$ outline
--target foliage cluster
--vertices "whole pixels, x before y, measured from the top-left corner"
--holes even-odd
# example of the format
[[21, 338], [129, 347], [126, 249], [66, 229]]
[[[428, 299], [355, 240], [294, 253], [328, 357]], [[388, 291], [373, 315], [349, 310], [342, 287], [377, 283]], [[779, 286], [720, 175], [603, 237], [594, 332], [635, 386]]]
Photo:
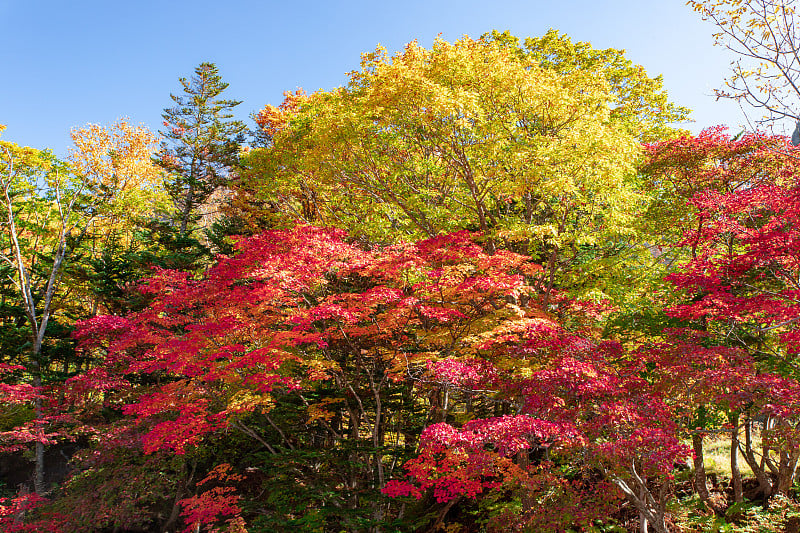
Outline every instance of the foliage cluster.
[[[688, 112], [668, 102], [660, 83], [615, 50], [597, 50], [554, 32], [522, 42], [504, 32], [423, 48], [414, 42], [391, 58], [382, 48], [366, 55], [345, 87], [307, 95], [299, 91], [255, 114], [258, 131], [249, 150], [239, 150], [243, 126], [228, 114], [238, 101], [217, 98], [226, 87], [213, 64], [202, 63], [165, 113], [165, 144], [127, 121], [75, 130], [75, 153], [64, 163], [45, 152], [0, 142], [3, 282], [0, 288], [0, 454], [31, 459], [30, 479], [0, 501], [0, 527], [8, 531], [617, 531], [762, 531], [768, 522], [794, 528], [797, 466], [800, 455], [800, 188], [797, 150], [782, 137], [751, 133], [734, 138], [718, 127], [691, 137], [669, 126]], [[721, 482], [705, 469], [704, 452], [711, 439], [728, 443], [731, 477]], [[76, 442], [68, 477], [57, 478], [45, 452]], [[201, 205], [226, 213], [222, 219], [204, 216]], [[742, 458], [754, 477], [742, 476]]]

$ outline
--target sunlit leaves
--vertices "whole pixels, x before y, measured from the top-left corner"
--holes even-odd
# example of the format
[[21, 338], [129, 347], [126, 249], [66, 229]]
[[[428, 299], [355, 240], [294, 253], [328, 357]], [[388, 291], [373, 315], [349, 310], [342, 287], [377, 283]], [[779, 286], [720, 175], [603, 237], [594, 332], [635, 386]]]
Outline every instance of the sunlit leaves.
[[113, 217], [113, 222], [145, 216], [159, 208], [159, 204], [163, 204], [165, 196], [161, 171], [150, 160], [158, 146], [157, 137], [144, 127], [131, 125], [126, 119], [120, 119], [110, 127], [93, 124], [72, 130], [71, 135], [74, 145], [70, 158], [74, 172], [84, 180], [86, 189], [103, 200], [103, 204], [98, 206], [104, 213]]
[[269, 147], [249, 153], [239, 192], [269, 202], [288, 218], [335, 225], [384, 241], [398, 239], [401, 235], [428, 237], [463, 228], [483, 230], [487, 237], [529, 241], [555, 246], [598, 242], [603, 235], [623, 229], [638, 198], [630, 183], [639, 143], [610, 113], [615, 97], [607, 79], [590, 68], [555, 70], [496, 42], [464, 38], [451, 44], [439, 38], [429, 51], [413, 42], [392, 58], [382, 48], [363, 56], [360, 70], [352, 72], [347, 87], [313, 94], [291, 93], [279, 108], [267, 106], [257, 117], [271, 141]]

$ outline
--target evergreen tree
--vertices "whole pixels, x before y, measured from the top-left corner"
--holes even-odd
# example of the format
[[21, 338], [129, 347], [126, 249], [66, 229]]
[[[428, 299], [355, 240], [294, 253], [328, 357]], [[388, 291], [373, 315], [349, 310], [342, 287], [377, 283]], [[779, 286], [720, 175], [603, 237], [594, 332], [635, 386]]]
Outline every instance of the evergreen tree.
[[191, 79], [179, 78], [184, 95], [170, 95], [176, 106], [164, 110], [163, 116], [165, 129], [162, 133], [169, 140], [163, 144], [156, 160], [170, 175], [167, 186], [176, 208], [180, 234], [184, 236], [191, 222], [198, 218], [197, 208], [206, 202], [215, 190], [226, 183], [232, 166], [237, 162], [239, 147], [243, 141], [246, 130], [244, 123], [233, 119], [232, 109], [241, 101], [220, 99], [219, 95], [229, 86], [223, 82], [215, 64], [204, 62], [197, 67]]

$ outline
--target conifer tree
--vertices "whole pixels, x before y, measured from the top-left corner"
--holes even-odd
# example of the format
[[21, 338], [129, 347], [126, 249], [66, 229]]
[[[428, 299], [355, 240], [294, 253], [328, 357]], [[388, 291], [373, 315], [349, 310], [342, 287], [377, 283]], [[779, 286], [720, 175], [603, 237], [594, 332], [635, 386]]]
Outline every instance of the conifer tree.
[[229, 86], [222, 79], [215, 64], [203, 61], [195, 70], [194, 77], [179, 79], [184, 94], [170, 95], [176, 106], [165, 109], [162, 115], [165, 130], [161, 132], [167, 140], [162, 146], [156, 162], [171, 174], [167, 185], [177, 211], [180, 234], [185, 235], [190, 224], [197, 216], [197, 208], [206, 202], [215, 190], [226, 183], [232, 166], [236, 163], [240, 145], [243, 141], [246, 128], [243, 122], [233, 119], [232, 109], [242, 101], [219, 99], [220, 94]]

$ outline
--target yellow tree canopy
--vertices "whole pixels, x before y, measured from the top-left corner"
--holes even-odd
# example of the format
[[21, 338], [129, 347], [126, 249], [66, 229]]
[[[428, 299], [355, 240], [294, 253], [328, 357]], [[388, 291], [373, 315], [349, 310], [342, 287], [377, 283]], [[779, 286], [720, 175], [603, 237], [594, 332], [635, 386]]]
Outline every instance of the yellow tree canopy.
[[74, 146], [68, 158], [75, 175], [86, 191], [104, 201], [98, 203], [98, 211], [105, 224], [119, 225], [151, 214], [166, 202], [166, 196], [164, 192], [162, 171], [154, 165], [151, 159], [158, 147], [158, 137], [144, 126], [131, 125], [127, 119], [121, 119], [109, 126], [92, 124], [70, 131]]
[[[553, 68], [533, 53], [525, 53], [501, 39], [463, 39], [450, 43], [438, 38], [429, 51], [414, 42], [392, 57], [382, 47], [362, 56], [361, 68], [351, 73], [347, 87], [306, 95], [301, 92], [288, 94], [280, 107], [266, 106], [256, 118], [270, 142], [267, 148], [253, 150], [245, 159], [237, 200], [240, 206], [268, 203], [270, 208], [292, 219], [341, 227], [378, 241], [427, 236], [460, 229], [480, 230], [493, 240], [536, 242], [549, 246], [592, 243], [627, 226], [640, 198], [635, 186], [635, 165], [640, 145], [630, 126], [634, 112], [621, 113], [618, 85], [610, 75], [598, 75], [598, 68]], [[545, 46], [563, 46], [563, 39]]]

